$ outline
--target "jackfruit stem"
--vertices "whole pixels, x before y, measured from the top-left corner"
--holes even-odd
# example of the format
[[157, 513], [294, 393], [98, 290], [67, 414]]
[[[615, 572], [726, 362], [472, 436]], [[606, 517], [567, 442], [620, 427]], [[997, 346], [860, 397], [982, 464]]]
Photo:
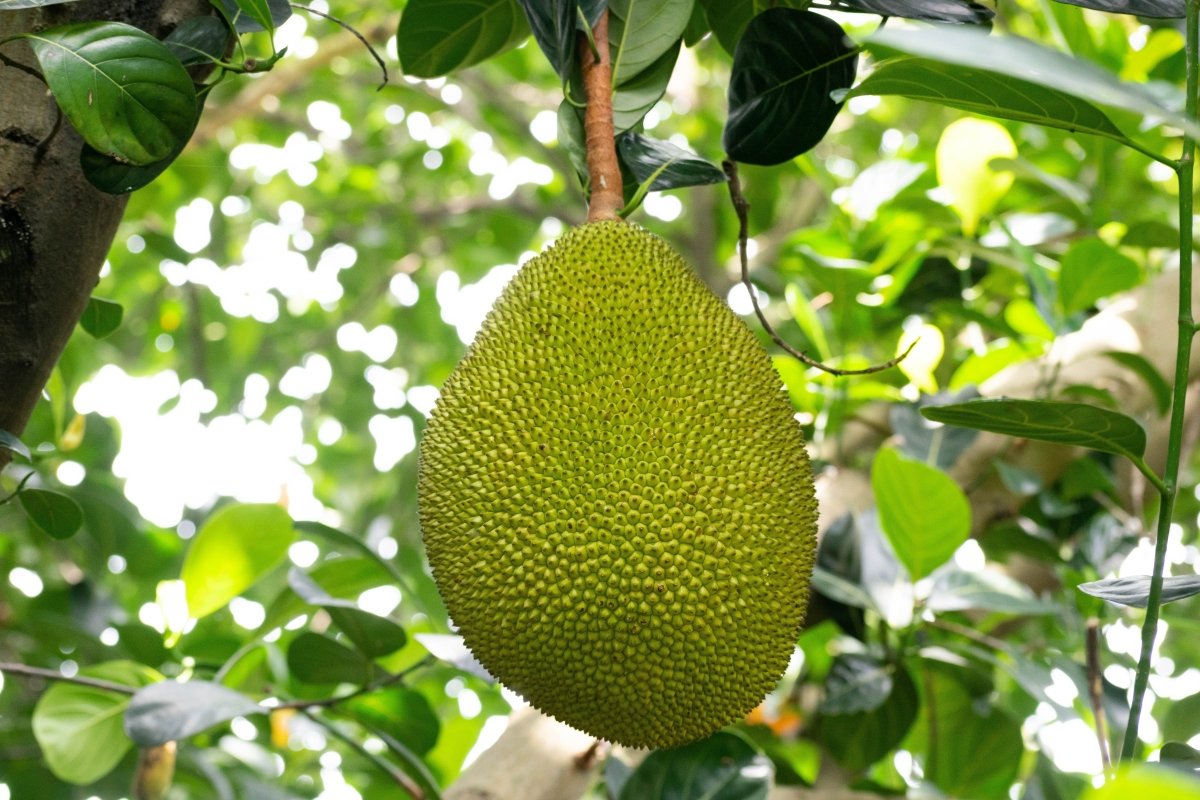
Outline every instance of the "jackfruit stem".
[[593, 39], [597, 44], [594, 52], [585, 34], [580, 35], [579, 49], [586, 100], [584, 120], [586, 151], [590, 188], [588, 222], [619, 219], [618, 212], [623, 206], [622, 180], [616, 152], [612, 107], [612, 72], [608, 41], [608, 13], [606, 9], [593, 27]]

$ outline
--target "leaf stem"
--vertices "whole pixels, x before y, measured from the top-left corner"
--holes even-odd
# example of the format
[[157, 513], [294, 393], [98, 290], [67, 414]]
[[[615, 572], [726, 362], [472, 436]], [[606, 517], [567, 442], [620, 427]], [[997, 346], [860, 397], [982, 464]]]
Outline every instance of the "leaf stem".
[[283, 702], [269, 708], [273, 711], [281, 709], [307, 710], [323, 708], [330, 708], [352, 699], [404, 681], [413, 672], [437, 661], [433, 656], [427, 656], [409, 667], [394, 674], [390, 674], [362, 686], [357, 689], [346, 694], [316, 699], [302, 699]]
[[[1160, 494], [1161, 500], [1157, 522], [1154, 562], [1142, 631], [1141, 648], [1130, 706], [1130, 713], [1121, 751], [1121, 761], [1132, 759], [1137, 749], [1139, 723], [1150, 672], [1159, 619], [1167, 547], [1176, 496], [1183, 437], [1183, 430], [1192, 340], [1196, 330], [1192, 309], [1194, 168], [1196, 140], [1185, 132], [1181, 156], [1177, 164], [1179, 233], [1179, 273], [1176, 357], [1167, 454]], [[1186, 12], [1186, 114], [1192, 120], [1198, 119], [1198, 93], [1200, 84], [1200, 0], [1188, 0]]]
[[73, 684], [124, 695], [130, 695], [136, 694], [137, 688], [103, 680], [80, 676], [68, 676], [58, 671], [28, 666], [14, 663], [0, 662], [0, 673], [42, 678], [48, 680]]

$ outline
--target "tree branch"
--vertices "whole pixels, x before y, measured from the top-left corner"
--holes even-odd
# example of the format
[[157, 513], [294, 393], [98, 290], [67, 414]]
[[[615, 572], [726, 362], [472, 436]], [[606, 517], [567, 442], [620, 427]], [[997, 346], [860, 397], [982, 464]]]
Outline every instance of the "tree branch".
[[68, 683], [119, 694], [132, 695], [136, 693], [136, 688], [99, 679], [90, 678], [85, 676], [68, 676], [58, 671], [28, 666], [14, 663], [0, 662], [0, 673], [30, 677], [37, 677], [52, 681]]
[[594, 53], [586, 35], [580, 34], [579, 55], [581, 60], [586, 100], [584, 123], [590, 191], [588, 222], [619, 219], [618, 211], [623, 207], [623, 184], [616, 152], [612, 105], [612, 73], [608, 41], [608, 11], [603, 11], [593, 30], [593, 38], [597, 46]]

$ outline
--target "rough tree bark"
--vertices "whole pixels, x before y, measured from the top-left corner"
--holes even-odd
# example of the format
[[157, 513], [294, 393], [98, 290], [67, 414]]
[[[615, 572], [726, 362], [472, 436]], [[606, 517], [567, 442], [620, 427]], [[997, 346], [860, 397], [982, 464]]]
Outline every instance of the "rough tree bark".
[[[19, 436], [91, 295], [125, 207], [127, 197], [101, 193], [86, 182], [78, 163], [82, 140], [60, 115], [43, 82], [36, 77], [37, 63], [28, 45], [18, 39], [0, 46], [0, 172], [0, 429]], [[126, 22], [161, 38], [184, 19], [211, 12], [208, 0], [86, 0], [19, 11], [0, 11], [0, 39], [65, 23], [99, 19]], [[0, 448], [0, 471], [9, 463], [11, 452]]]

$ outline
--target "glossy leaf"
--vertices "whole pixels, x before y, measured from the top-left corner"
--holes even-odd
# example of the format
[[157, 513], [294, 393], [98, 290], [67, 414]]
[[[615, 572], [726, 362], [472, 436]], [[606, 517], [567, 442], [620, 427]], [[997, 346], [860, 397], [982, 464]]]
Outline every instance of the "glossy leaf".
[[1061, 612], [1061, 607], [1053, 603], [1040, 599], [1025, 585], [1001, 573], [989, 570], [967, 571], [950, 566], [936, 573], [933, 586], [925, 605], [928, 609], [937, 612], [980, 610], [1012, 614], [1048, 614]]
[[856, 584], [819, 566], [814, 568], [811, 583], [812, 588], [827, 597], [837, 602], [853, 607], [865, 609], [876, 609], [876, 604], [872, 597], [864, 590]]
[[770, 761], [740, 736], [722, 731], [702, 740], [680, 747], [651, 752], [624, 784], [618, 800], [766, 800], [770, 789], [773, 770]]
[[123, 309], [121, 305], [112, 301], [91, 296], [80, 320], [80, 326], [88, 333], [96, 339], [101, 339], [111, 334], [120, 326], [123, 316]]
[[223, 607], [232, 599], [255, 583], [282, 560], [295, 537], [290, 517], [283, 508], [271, 504], [234, 504], [218, 510], [201, 527], [190, 544], [181, 572], [181, 579], [185, 582], [189, 615], [201, 618]]
[[398, 686], [356, 697], [341, 705], [340, 710], [357, 721], [374, 729], [384, 731], [419, 755], [427, 754], [437, 743], [441, 726], [438, 716], [422, 694], [409, 688]]
[[[49, 768], [60, 780], [79, 785], [91, 784], [107, 774], [122, 760], [133, 744], [122, 730], [122, 715], [131, 700], [129, 695], [60, 681], [50, 686], [37, 702], [32, 715], [32, 729]], [[127, 661], [116, 661], [83, 668], [79, 675], [137, 688], [162, 680], [162, 676], [145, 666]]]
[[846, 715], [873, 711], [885, 702], [893, 690], [893, 668], [867, 655], [859, 654], [844, 654], [836, 657], [825, 683], [825, 696], [819, 707], [821, 713], [829, 715]]
[[908, 570], [913, 582], [920, 579], [948, 560], [969, 535], [971, 512], [962, 490], [944, 473], [921, 463], [903, 458], [892, 448], [883, 448], [876, 454], [872, 470], [871, 480], [879, 512], [880, 523], [898, 557]]
[[617, 138], [618, 150], [623, 163], [630, 168], [639, 183], [650, 181], [649, 191], [659, 191], [690, 186], [717, 183], [727, 180], [724, 172], [717, 166], [688, 151], [669, 143], [640, 134], [627, 133]]
[[163, 41], [166, 46], [185, 67], [200, 64], [209, 63], [222, 57], [231, 37], [229, 29], [221, 19], [215, 16], [202, 16], [187, 19], [180, 23]]
[[621, 86], [653, 65], [679, 42], [687, 25], [694, 0], [609, 0], [608, 38], [610, 47], [613, 86]]
[[22, 456], [27, 460], [31, 460], [32, 456], [28, 447], [22, 442], [20, 438], [6, 430], [0, 429], [0, 447], [9, 450]]
[[885, 60], [863, 81], [848, 93], [848, 97], [867, 95], [895, 95], [931, 102], [984, 115], [1108, 137], [1120, 141], [1128, 140], [1102, 110], [1087, 101], [1050, 87], [965, 65], [949, 64], [926, 58], [904, 57]]
[[87, 143], [101, 153], [131, 164], [148, 164], [166, 157], [191, 135], [196, 116], [196, 97], [191, 78], [179, 61], [163, 43], [135, 27], [115, 22], [86, 22], [43, 30], [25, 35], [39, 61], [45, 79], [62, 110]]
[[528, 22], [517, 0], [410, 0], [405, 7], [397, 33], [397, 50], [402, 68], [410, 76], [428, 78], [441, 76], [483, 61], [518, 43], [529, 34]]
[[996, 36], [966, 26], [938, 28], [901, 30], [889, 27], [878, 31], [862, 44], [865, 48], [880, 55], [893, 55], [896, 51], [957, 66], [987, 71], [1059, 91], [1093, 104], [1123, 109], [1160, 123], [1167, 122], [1194, 135], [1200, 135], [1200, 125], [1177, 110], [1167, 106], [1155, 95], [1142, 86], [1123, 82], [1096, 64], [1069, 56], [1024, 38], [1010, 35]]
[[1183, 18], [1186, 14], [1186, 0], [1055, 0], [1061, 3], [1110, 13], [1134, 15], [1155, 18]]
[[834, 91], [848, 89], [854, 81], [858, 51], [837, 23], [819, 14], [783, 8], [772, 8], [755, 17], [747, 27], [734, 55], [728, 93], [729, 111], [724, 132], [724, 147], [732, 160], [753, 164], [772, 165], [783, 163], [811, 149], [823, 138], [843, 104], [830, 96]]
[[287, 664], [294, 678], [306, 683], [323, 684], [347, 683], [364, 684], [369, 680], [372, 668], [370, 662], [361, 654], [325, 636], [306, 631], [292, 641], [287, 650]]
[[923, 415], [936, 422], [1060, 444], [1078, 446], [1139, 459], [1145, 451], [1146, 441], [1145, 430], [1135, 421], [1126, 415], [1089, 405], [1078, 403], [991, 398], [985, 398], [964, 403], [922, 409]]
[[534, 38], [562, 80], [566, 81], [577, 59], [577, 24], [579, 8], [579, 0], [518, 0], [525, 14]]
[[235, 0], [237, 6], [242, 15], [251, 20], [261, 29], [273, 33], [277, 24], [273, 16], [274, 10], [271, 6], [279, 6], [279, 2], [273, 3], [268, 0]]
[[761, 10], [755, 0], [696, 0], [703, 10], [709, 26], [717, 40], [727, 53], [732, 55], [747, 26], [756, 13]]
[[917, 689], [908, 671], [901, 666], [894, 673], [892, 690], [884, 702], [869, 712], [820, 717], [818, 737], [836, 760], [846, 768], [853, 771], [861, 770], [874, 763], [900, 744], [912, 726], [920, 707]]
[[17, 495], [23, 509], [31, 521], [41, 530], [56, 539], [66, 539], [78, 532], [83, 522], [83, 511], [77, 502], [65, 494], [50, 490], [25, 488]]
[[274, 30], [291, 16], [292, 8], [288, 0], [217, 0], [225, 14], [233, 23], [238, 33], [252, 33], [267, 30]]
[[1060, 264], [1058, 297], [1065, 313], [1070, 314], [1085, 310], [1101, 299], [1137, 286], [1143, 276], [1136, 261], [1098, 239], [1090, 238], [1074, 242], [1063, 255]]
[[207, 681], [195, 680], [189, 682], [163, 681], [143, 688], [134, 695], [125, 714], [124, 731], [134, 742], [143, 748], [185, 739], [235, 717], [263, 713], [267, 710], [248, 697], [227, 687]]
[[[1098, 581], [1080, 584], [1077, 588], [1088, 594], [1116, 604], [1140, 608], [1146, 608], [1149, 598], [1151, 578], [1145, 575], [1122, 578], [1108, 578]], [[1164, 576], [1160, 602], [1165, 603], [1200, 595], [1200, 575]]]
[[359, 608], [353, 601], [333, 598], [311, 578], [297, 568], [292, 568], [288, 575], [289, 586], [306, 602], [323, 608], [342, 632], [352, 641], [357, 649], [370, 659], [396, 651], [408, 641], [404, 629], [391, 620]]
[[[828, 6], [839, 11], [850, 11], [874, 14], [887, 17], [898, 17], [933, 22], [964, 24], [985, 24], [990, 22], [996, 14], [993, 10], [984, 5], [966, 0], [828, 0]], [[818, 3], [821, 7], [827, 3]]]

